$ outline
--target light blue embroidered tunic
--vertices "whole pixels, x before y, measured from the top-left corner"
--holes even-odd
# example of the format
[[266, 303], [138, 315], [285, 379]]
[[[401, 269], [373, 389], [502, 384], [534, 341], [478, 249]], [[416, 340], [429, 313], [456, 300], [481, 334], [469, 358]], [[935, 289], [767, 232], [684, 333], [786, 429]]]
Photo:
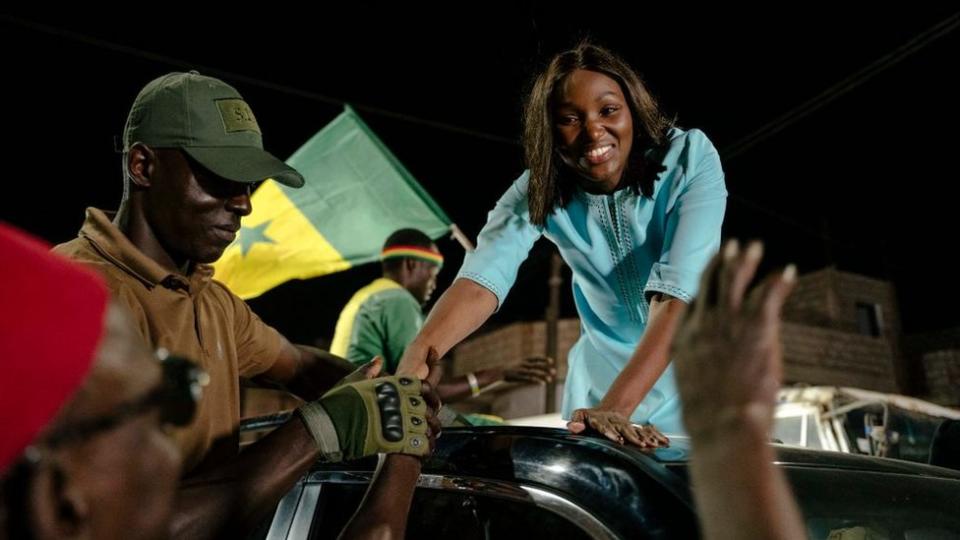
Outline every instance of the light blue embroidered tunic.
[[[662, 164], [665, 168], [655, 181], [652, 200], [625, 188], [608, 195], [593, 195], [578, 188], [567, 206], [553, 210], [541, 228], [530, 223], [527, 196], [529, 174], [525, 171], [497, 202], [479, 236], [477, 249], [466, 257], [458, 277], [469, 279], [490, 290], [502, 304], [534, 242], [542, 235], [554, 243], [573, 274], [572, 289], [581, 322], [581, 335], [569, 353], [562, 412], [565, 419], [577, 408], [596, 406], [635, 350], [647, 323], [649, 296], [662, 292], [689, 303], [697, 291], [701, 272], [718, 249], [727, 193], [717, 150], [701, 131], [673, 129]], [[632, 415], [633, 422], [654, 424], [664, 433], [684, 433], [672, 362]]]

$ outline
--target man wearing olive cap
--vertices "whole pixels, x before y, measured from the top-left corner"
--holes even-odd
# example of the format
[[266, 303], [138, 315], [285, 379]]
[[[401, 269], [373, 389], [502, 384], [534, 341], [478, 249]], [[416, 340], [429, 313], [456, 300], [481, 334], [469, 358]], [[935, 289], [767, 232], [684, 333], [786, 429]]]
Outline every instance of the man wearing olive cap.
[[[437, 429], [430, 385], [410, 380], [341, 387], [330, 397], [326, 392], [354, 369], [348, 362], [322, 351], [294, 345], [257, 317], [245, 303], [212, 278], [211, 266], [235, 238], [242, 218], [252, 212], [251, 195], [257, 184], [269, 178], [295, 188], [305, 184], [302, 175], [263, 149], [261, 130], [251, 109], [236, 90], [220, 80], [193, 72], [167, 74], [147, 84], [135, 99], [123, 131], [124, 195], [116, 214], [90, 208], [78, 238], [55, 248], [60, 252], [97, 268], [105, 277], [115, 297], [132, 311], [134, 322], [150, 345], [197, 360], [211, 377], [193, 423], [174, 434], [184, 456], [184, 477], [174, 524], [175, 534], [196, 537], [243, 532], [267, 515], [279, 499], [316, 460], [347, 460], [386, 451], [424, 456]], [[290, 422], [238, 454], [239, 377], [260, 379], [284, 385], [309, 402]], [[351, 380], [376, 377], [381, 361], [374, 361], [351, 375]]]

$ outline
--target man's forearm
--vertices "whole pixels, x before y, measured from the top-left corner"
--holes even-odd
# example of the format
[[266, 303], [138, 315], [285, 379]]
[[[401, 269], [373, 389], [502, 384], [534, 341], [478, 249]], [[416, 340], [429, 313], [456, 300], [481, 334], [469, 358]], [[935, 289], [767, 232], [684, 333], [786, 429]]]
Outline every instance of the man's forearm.
[[[467, 376], [460, 376], [440, 383], [437, 388], [437, 394], [443, 402], [451, 401], [450, 402], [462, 400], [473, 396], [474, 392], [468, 380]], [[477, 383], [478, 391], [483, 389], [503, 379], [503, 371], [500, 369], [488, 369], [474, 372]]]
[[804, 538], [801, 514], [793, 499], [784, 473], [772, 463], [776, 456], [766, 439], [766, 432], [745, 420], [722, 435], [702, 437], [692, 434], [691, 475], [696, 502], [704, 529], [704, 538], [715, 540], [763, 539], [768, 538], [798, 539]]
[[301, 362], [297, 373], [286, 383], [286, 387], [292, 392], [301, 398], [308, 401], [318, 399], [344, 377], [354, 371], [356, 367], [348, 361], [321, 349], [302, 345], [295, 346], [301, 353]]
[[420, 458], [399, 454], [390, 454], [385, 459], [382, 469], [373, 481], [360, 507], [339, 537], [343, 539], [375, 538], [380, 539], [396, 539], [403, 538], [416, 485], [421, 469]]
[[218, 463], [184, 479], [178, 492], [171, 532], [174, 538], [217, 538], [242, 536], [264, 519], [280, 500], [310, 468], [319, 456], [314, 440], [299, 418], [295, 417], [233, 458]]

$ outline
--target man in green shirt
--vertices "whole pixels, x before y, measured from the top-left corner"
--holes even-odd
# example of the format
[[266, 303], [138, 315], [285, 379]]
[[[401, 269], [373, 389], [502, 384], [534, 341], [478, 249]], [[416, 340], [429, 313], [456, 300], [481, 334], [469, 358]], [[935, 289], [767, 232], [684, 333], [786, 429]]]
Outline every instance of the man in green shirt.
[[423, 305], [430, 297], [437, 285], [437, 275], [443, 262], [443, 257], [430, 237], [415, 229], [402, 229], [390, 235], [383, 247], [381, 258], [384, 275], [356, 292], [340, 314], [330, 351], [357, 364], [364, 364], [375, 356], [383, 357], [383, 370], [393, 373], [396, 369], [404, 350], [423, 325]]
[[402, 229], [392, 234], [387, 240], [381, 254], [383, 275], [355, 293], [342, 311], [337, 323], [330, 351], [357, 364], [364, 364], [375, 356], [382, 356], [385, 371], [393, 373], [407, 345], [416, 335], [423, 323], [422, 305], [429, 299], [436, 285], [436, 278], [444, 259], [429, 237], [416, 229]]
[[[343, 309], [338, 319], [330, 352], [361, 366], [375, 356], [383, 357], [383, 373], [394, 373], [406, 347], [418, 333], [424, 321], [422, 308], [436, 288], [436, 278], [444, 260], [434, 242], [424, 233], [415, 229], [401, 229], [391, 234], [385, 242], [381, 255], [383, 275], [357, 291]], [[527, 358], [516, 366], [476, 371], [440, 384], [436, 390], [443, 401], [452, 401], [479, 394], [481, 389], [501, 380], [509, 382], [538, 383], [551, 381], [555, 373], [552, 358]]]

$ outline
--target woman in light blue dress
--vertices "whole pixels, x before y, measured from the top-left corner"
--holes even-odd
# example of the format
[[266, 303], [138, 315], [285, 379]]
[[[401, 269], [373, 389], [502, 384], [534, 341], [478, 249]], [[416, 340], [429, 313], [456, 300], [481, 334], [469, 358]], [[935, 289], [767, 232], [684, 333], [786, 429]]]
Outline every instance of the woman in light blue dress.
[[659, 432], [682, 433], [679, 398], [669, 357], [670, 339], [684, 307], [696, 293], [700, 274], [719, 246], [727, 193], [717, 151], [701, 131], [678, 129], [664, 116], [636, 73], [613, 53], [587, 42], [555, 56], [537, 80], [524, 108], [524, 148], [528, 169], [515, 180], [496, 204], [480, 234], [476, 251], [468, 254], [454, 284], [441, 297], [401, 362], [401, 371], [418, 374], [431, 351], [441, 356], [480, 326], [502, 304], [534, 242], [542, 236], [553, 242], [573, 273], [573, 293], [581, 323], [581, 335], [569, 353], [562, 412], [574, 433], [590, 427], [617, 441], [653, 447], [667, 442]]

